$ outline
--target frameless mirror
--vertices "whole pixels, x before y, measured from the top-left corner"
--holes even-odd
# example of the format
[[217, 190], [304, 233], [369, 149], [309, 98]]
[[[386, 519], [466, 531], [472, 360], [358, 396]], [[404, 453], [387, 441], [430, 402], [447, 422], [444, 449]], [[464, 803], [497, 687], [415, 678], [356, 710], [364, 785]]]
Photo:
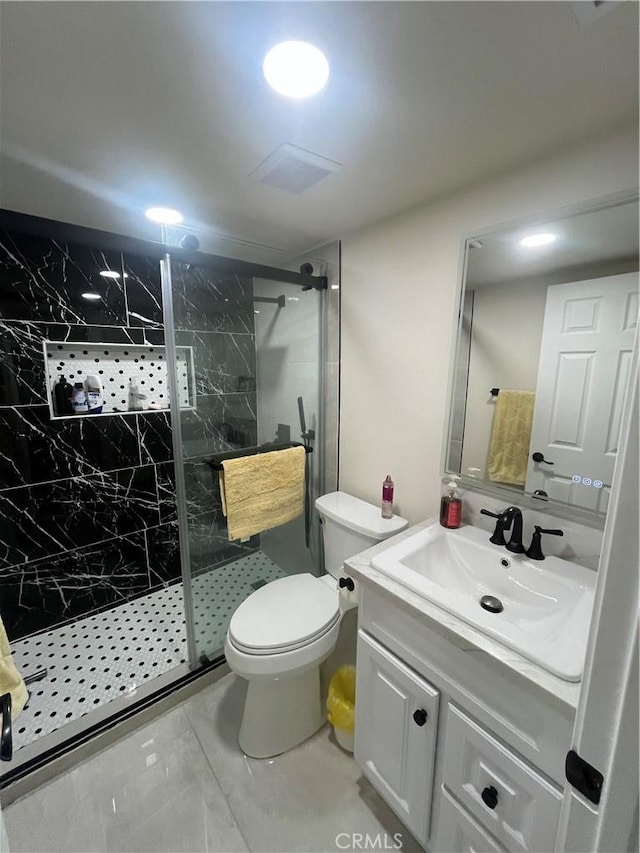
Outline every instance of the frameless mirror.
[[506, 500], [519, 501], [558, 514], [586, 513], [598, 520], [606, 513], [638, 321], [638, 198], [627, 195], [554, 216], [518, 223], [480, 233], [465, 240], [462, 287], [445, 459], [445, 472], [460, 474], [462, 482]]

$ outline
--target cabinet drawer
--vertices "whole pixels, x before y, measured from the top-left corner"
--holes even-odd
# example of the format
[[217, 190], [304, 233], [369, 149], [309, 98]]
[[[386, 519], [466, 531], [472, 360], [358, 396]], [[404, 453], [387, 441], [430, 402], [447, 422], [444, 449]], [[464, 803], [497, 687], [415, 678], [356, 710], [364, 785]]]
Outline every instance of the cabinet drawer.
[[494, 853], [503, 853], [504, 849], [456, 802], [447, 791], [443, 788], [440, 795], [440, 806], [438, 818], [438, 830], [434, 848], [439, 853]]
[[439, 692], [375, 641], [360, 632], [358, 639], [356, 701], [355, 759], [371, 783], [411, 831], [420, 843], [425, 844], [429, 833], [438, 717]]
[[478, 724], [450, 703], [447, 716], [443, 780], [444, 784], [460, 803], [510, 851], [534, 851], [553, 850], [562, 796], [558, 790]]

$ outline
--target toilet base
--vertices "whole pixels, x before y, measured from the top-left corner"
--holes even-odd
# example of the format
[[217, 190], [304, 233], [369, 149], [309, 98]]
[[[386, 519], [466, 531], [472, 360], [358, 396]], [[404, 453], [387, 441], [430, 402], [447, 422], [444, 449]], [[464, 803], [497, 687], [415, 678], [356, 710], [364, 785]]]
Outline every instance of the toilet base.
[[303, 742], [321, 728], [326, 720], [321, 700], [319, 666], [314, 666], [293, 677], [258, 680], [249, 680], [243, 716], [238, 739], [242, 751], [249, 757], [266, 758], [280, 754]]

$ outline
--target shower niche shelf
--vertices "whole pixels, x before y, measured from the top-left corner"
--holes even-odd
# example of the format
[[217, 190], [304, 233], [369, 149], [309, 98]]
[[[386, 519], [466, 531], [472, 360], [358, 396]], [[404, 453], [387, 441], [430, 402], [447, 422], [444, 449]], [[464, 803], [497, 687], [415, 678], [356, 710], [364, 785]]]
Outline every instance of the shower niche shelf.
[[[57, 341], [44, 341], [43, 346], [48, 402], [52, 420], [75, 419], [82, 417], [94, 418], [117, 414], [136, 414], [158, 411], [169, 411], [168, 370], [165, 347], [140, 344], [76, 343]], [[89, 374], [97, 376], [103, 387], [103, 405], [101, 414], [84, 413], [68, 415], [56, 415], [53, 404], [54, 386], [62, 375], [71, 384], [84, 381]], [[195, 409], [195, 384], [192, 347], [176, 347], [176, 374], [180, 409]], [[141, 408], [134, 411], [128, 411], [128, 387], [130, 379], [135, 379], [140, 394], [147, 395], [140, 403]]]

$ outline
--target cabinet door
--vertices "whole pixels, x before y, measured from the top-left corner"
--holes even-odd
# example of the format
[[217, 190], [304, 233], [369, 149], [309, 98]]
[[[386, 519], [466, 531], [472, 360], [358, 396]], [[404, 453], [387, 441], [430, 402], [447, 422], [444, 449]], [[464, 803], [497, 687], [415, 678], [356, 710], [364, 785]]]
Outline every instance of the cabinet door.
[[439, 692], [366, 633], [359, 630], [357, 664], [355, 759], [371, 783], [421, 843], [425, 843], [428, 837], [435, 756]]

